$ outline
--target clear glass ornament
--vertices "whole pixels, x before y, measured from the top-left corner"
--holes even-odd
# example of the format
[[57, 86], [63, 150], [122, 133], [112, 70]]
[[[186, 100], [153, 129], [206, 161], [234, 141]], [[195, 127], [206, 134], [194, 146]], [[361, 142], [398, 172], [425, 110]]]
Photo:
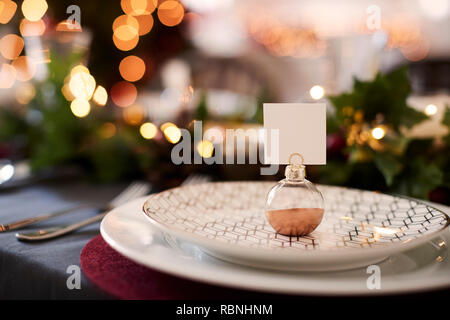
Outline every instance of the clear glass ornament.
[[[289, 236], [300, 236], [309, 234], [316, 229], [322, 220], [324, 212], [324, 203], [322, 195], [315, 185], [305, 178], [305, 167], [303, 164], [303, 157], [297, 153], [293, 153], [289, 159], [289, 164], [285, 170], [285, 178], [277, 183], [269, 192], [266, 199], [266, 217], [268, 221], [277, 233]], [[300, 158], [300, 162], [295, 164], [292, 160], [296, 156]]]

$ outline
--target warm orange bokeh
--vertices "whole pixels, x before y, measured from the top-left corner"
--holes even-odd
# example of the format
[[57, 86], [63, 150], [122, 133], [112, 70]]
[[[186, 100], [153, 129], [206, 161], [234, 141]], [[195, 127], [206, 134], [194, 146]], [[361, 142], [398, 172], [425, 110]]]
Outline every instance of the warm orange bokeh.
[[166, 1], [159, 5], [157, 14], [159, 19], [161, 23], [167, 26], [175, 26], [179, 24], [183, 20], [184, 14], [184, 8], [178, 1], [170, 0]]
[[125, 41], [120, 39], [114, 34], [113, 37], [113, 41], [116, 47], [120, 50], [124, 51], [128, 51], [134, 49], [137, 45], [139, 41], [139, 38], [137, 34], [133, 39]]
[[36, 71], [36, 67], [29, 57], [25, 56], [20, 56], [12, 62], [12, 66], [15, 68], [16, 72], [16, 78], [20, 81], [24, 81], [22, 82], [28, 81], [32, 79]]
[[42, 19], [37, 21], [30, 21], [26, 19], [22, 19], [21, 23], [20, 24], [20, 32], [22, 36], [39, 36], [43, 35], [46, 29], [46, 25]]
[[80, 32], [82, 31], [82, 27], [81, 26], [78, 22], [74, 21], [70, 23], [66, 20], [62, 20], [56, 27], [56, 31], [63, 32]]
[[133, 26], [129, 25], [121, 25], [114, 30], [114, 36], [119, 39], [123, 41], [129, 41], [137, 37], [138, 35], [138, 29], [135, 29]]
[[14, 34], [8, 34], [3, 37], [0, 41], [0, 53], [7, 59], [12, 60], [18, 57], [22, 51], [24, 46], [24, 42], [22, 38]]
[[117, 106], [122, 107], [126, 107], [132, 105], [135, 101], [137, 97], [137, 89], [132, 83], [124, 81], [120, 81], [113, 85], [111, 89], [110, 95], [112, 100]]
[[10, 88], [14, 85], [16, 76], [16, 73], [15, 68], [8, 64], [4, 63], [0, 68], [0, 88], [7, 89], [5, 88]]
[[5, 0], [0, 2], [3, 4], [0, 8], [0, 23], [5, 24], [9, 22], [11, 20], [15, 13], [17, 8], [17, 4], [14, 2], [10, 0]]
[[154, 22], [153, 18], [151, 14], [147, 14], [149, 15], [142, 15], [134, 17], [137, 19], [137, 20], [139, 24], [139, 29], [138, 31], [140, 36], [142, 36], [150, 32], [153, 26]]
[[124, 108], [123, 113], [123, 117], [125, 122], [131, 125], [137, 125], [141, 123], [144, 119], [144, 112], [141, 106], [134, 104]]
[[114, 124], [110, 122], [107, 122], [101, 126], [100, 129], [100, 134], [104, 139], [108, 139], [114, 136], [115, 135], [117, 130], [115, 125]]
[[23, 105], [27, 105], [35, 96], [36, 94], [36, 90], [34, 86], [32, 84], [28, 83], [23, 83], [19, 85], [18, 85], [15, 91], [15, 97], [17, 102]]
[[121, 75], [124, 79], [128, 81], [133, 82], [140, 80], [143, 76], [145, 72], [146, 69], [144, 61], [140, 58], [136, 56], [127, 56], [120, 62], [119, 69]]
[[150, 14], [156, 9], [158, 2], [158, 0], [121, 0], [121, 7], [123, 11], [127, 14], [135, 16], [140, 15], [146, 15]]
[[139, 28], [139, 24], [137, 18], [130, 15], [121, 15], [115, 19], [112, 26], [114, 32], [117, 28], [118, 28], [122, 26], [127, 25], [133, 28], [138, 32]]

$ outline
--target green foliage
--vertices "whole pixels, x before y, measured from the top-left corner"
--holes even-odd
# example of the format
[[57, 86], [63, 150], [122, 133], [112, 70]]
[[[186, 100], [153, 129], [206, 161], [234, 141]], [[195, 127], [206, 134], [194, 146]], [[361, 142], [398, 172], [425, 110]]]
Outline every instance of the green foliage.
[[[76, 53], [69, 56], [52, 55], [48, 67], [49, 77], [43, 82], [34, 83], [36, 94], [32, 101], [25, 107], [16, 105], [4, 106], [0, 107], [0, 142], [13, 143], [16, 139], [21, 139], [26, 147], [22, 156], [29, 159], [32, 169], [36, 171], [45, 168], [74, 163], [82, 165], [94, 180], [105, 181], [112, 181], [136, 176], [141, 169], [142, 161], [137, 160], [139, 156], [147, 152], [139, 153], [135, 151], [141, 144], [143, 140], [138, 133], [138, 128], [116, 122], [114, 115], [108, 107], [98, 108], [91, 102], [92, 111], [90, 115], [81, 119], [74, 116], [70, 109], [70, 104], [64, 97], [61, 90], [65, 79], [73, 66], [80, 63], [81, 56]], [[112, 122], [116, 124], [117, 132], [115, 136], [111, 138], [102, 137], [99, 133], [104, 122]]]
[[377, 74], [374, 80], [365, 82], [354, 78], [354, 84], [352, 92], [343, 94], [329, 98], [336, 109], [336, 120], [344, 120], [344, 108], [350, 106], [355, 110], [359, 110], [363, 111], [365, 121], [369, 123], [376, 120], [378, 116], [382, 116], [386, 122], [390, 124], [397, 133], [402, 125], [409, 128], [426, 119], [426, 115], [408, 106], [406, 100], [411, 91], [407, 75], [407, 68], [401, 68], [385, 75]]
[[[331, 97], [330, 100], [335, 108], [335, 115], [329, 117], [327, 125], [328, 133], [340, 133], [347, 142], [347, 147], [342, 149], [339, 156], [335, 154], [328, 159], [328, 163], [321, 171], [319, 176], [320, 182], [331, 183], [353, 187], [362, 187], [412, 196], [426, 199], [432, 191], [439, 187], [450, 189], [450, 108], [447, 106], [441, 123], [448, 128], [448, 134], [441, 139], [422, 139], [405, 137], [403, 129], [410, 128], [428, 118], [426, 115], [408, 106], [406, 101], [411, 91], [405, 67], [384, 75], [378, 73], [372, 81], [360, 81], [355, 79], [352, 91]], [[376, 126], [385, 127], [386, 135], [378, 141], [370, 136], [371, 129]], [[353, 135], [367, 138], [364, 139], [347, 139]]]
[[196, 106], [195, 115], [195, 119], [202, 121], [205, 121], [208, 117], [208, 112], [206, 99], [206, 94], [203, 94], [197, 107]]
[[374, 159], [376, 167], [380, 170], [384, 177], [387, 185], [390, 186], [393, 184], [395, 176], [399, 174], [403, 167], [402, 163], [394, 156], [388, 153], [374, 153]]

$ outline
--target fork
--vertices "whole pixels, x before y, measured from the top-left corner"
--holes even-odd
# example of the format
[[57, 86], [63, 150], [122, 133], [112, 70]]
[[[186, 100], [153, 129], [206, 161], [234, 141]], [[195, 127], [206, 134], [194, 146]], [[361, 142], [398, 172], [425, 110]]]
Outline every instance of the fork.
[[43, 229], [33, 232], [16, 233], [16, 238], [21, 241], [39, 241], [58, 237], [90, 224], [100, 221], [110, 210], [133, 199], [146, 195], [150, 190], [150, 185], [145, 182], [132, 182], [129, 186], [113, 199], [109, 203], [106, 207], [103, 213], [67, 226], [62, 226]]

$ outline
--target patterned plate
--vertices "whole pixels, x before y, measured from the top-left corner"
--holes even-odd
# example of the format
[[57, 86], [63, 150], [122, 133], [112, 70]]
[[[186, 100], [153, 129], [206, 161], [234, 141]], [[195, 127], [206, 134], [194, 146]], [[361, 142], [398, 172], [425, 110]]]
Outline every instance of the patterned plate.
[[449, 225], [450, 219], [445, 213], [416, 200], [372, 192], [329, 186], [317, 186], [325, 198], [325, 215], [321, 224], [311, 235], [300, 237], [292, 237], [276, 234], [265, 218], [265, 197], [273, 182], [223, 182], [188, 186], [172, 189], [152, 196], [144, 203], [144, 212], [154, 224], [170, 235], [199, 245], [207, 252], [217, 257], [237, 263], [267, 268], [289, 270], [335, 270], [356, 267], [380, 261], [393, 253], [419, 245], [433, 237], [440, 231]]

